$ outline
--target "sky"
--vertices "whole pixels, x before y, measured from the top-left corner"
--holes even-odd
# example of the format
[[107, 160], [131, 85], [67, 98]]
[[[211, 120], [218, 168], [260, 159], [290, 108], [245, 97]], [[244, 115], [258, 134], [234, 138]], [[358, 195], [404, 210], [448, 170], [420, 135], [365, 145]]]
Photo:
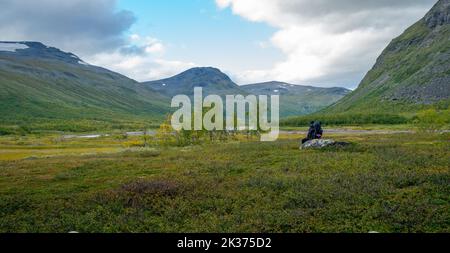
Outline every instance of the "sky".
[[297, 84], [327, 87], [336, 86], [355, 88], [390, 41], [426, 14], [436, 1], [430, 0], [245, 0], [71, 0], [64, 1], [53, 0], [0, 0], [0, 41], [20, 41], [24, 40], [39, 41], [75, 54], [88, 63], [108, 68], [142, 82], [169, 77], [193, 67], [210, 66], [219, 68], [239, 84], [245, 84], [275, 80]]

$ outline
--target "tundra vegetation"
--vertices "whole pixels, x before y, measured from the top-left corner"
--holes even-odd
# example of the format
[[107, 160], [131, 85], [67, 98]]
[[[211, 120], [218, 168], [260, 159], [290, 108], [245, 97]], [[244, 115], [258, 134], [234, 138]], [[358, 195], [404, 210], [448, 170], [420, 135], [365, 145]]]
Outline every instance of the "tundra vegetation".
[[[450, 165], [450, 134], [436, 131], [398, 134], [335, 134], [327, 137], [352, 143], [345, 147], [336, 147], [319, 150], [299, 150], [299, 140], [304, 134], [281, 133], [279, 141], [265, 143], [241, 133], [221, 137], [221, 133], [211, 140], [208, 131], [173, 133], [169, 124], [162, 124], [156, 135], [130, 136], [117, 133], [94, 139], [69, 138], [53, 133], [34, 133], [22, 135], [6, 135], [0, 137], [0, 232], [66, 232], [75, 230], [81, 232], [366, 232], [375, 230], [381, 232], [450, 232]], [[423, 118], [433, 117], [434, 113], [425, 112]]]

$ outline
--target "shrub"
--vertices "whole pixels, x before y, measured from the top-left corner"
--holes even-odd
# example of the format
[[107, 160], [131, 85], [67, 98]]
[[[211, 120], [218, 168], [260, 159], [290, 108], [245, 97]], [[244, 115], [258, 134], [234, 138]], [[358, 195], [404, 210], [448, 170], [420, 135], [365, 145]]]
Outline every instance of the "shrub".
[[150, 195], [169, 196], [174, 196], [178, 189], [178, 185], [173, 182], [158, 180], [153, 181], [138, 181], [123, 185], [120, 190], [128, 193], [140, 195]]
[[13, 130], [5, 128], [0, 128], [0, 136], [7, 135], [11, 135], [16, 133], [13, 131]]
[[173, 182], [162, 180], [156, 180], [154, 181], [137, 181], [127, 184], [123, 185], [117, 192], [119, 197], [127, 207], [140, 208], [147, 206], [151, 206], [155, 204], [153, 200], [160, 197], [166, 198], [175, 197], [179, 190], [179, 185]]
[[168, 146], [173, 146], [176, 142], [174, 134], [174, 131], [171, 125], [171, 119], [170, 115], [169, 115], [164, 123], [162, 123], [157, 131], [156, 135], [157, 143], [161, 146], [167, 147]]
[[421, 131], [427, 132], [429, 131], [434, 132], [443, 129], [444, 126], [449, 123], [450, 119], [450, 110], [447, 110], [439, 111], [435, 109], [427, 109], [429, 110], [425, 110], [418, 112], [414, 120], [414, 122], [418, 127]]

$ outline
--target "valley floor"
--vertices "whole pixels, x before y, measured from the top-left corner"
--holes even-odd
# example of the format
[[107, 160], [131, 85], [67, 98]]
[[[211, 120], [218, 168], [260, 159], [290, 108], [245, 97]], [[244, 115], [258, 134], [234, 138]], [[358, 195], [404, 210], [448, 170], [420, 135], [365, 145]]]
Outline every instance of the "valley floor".
[[359, 134], [335, 133], [328, 137], [353, 143], [346, 148], [330, 148], [322, 150], [298, 150], [298, 142], [303, 133], [284, 133], [278, 142], [264, 143], [248, 141], [211, 144], [181, 148], [139, 148], [140, 137], [121, 138], [110, 136], [93, 139], [62, 139], [57, 136], [0, 137], [0, 232], [66, 232], [70, 231], [89, 232], [364, 232], [450, 232], [450, 133], [420, 134], [400, 133]]

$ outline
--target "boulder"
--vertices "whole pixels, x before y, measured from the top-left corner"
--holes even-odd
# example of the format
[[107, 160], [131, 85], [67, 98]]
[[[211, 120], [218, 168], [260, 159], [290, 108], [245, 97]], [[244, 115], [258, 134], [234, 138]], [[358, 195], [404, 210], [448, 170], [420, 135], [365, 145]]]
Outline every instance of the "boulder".
[[311, 140], [306, 142], [300, 146], [300, 149], [314, 149], [319, 148], [317, 149], [333, 146], [345, 146], [349, 144], [350, 143], [342, 142], [337, 142], [333, 140], [329, 139], [314, 139], [316, 140]]

